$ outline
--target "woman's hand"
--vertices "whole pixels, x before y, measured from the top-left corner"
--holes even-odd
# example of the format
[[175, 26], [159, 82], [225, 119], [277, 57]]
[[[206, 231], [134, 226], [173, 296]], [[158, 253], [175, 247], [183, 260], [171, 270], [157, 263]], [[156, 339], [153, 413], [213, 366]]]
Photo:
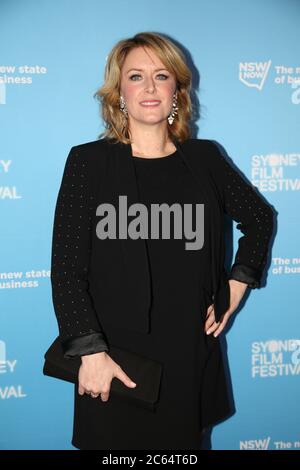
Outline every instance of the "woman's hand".
[[231, 315], [237, 308], [247, 288], [247, 284], [233, 279], [229, 279], [230, 293], [230, 304], [229, 308], [222, 316], [219, 322], [216, 322], [215, 319], [214, 305], [212, 304], [208, 307], [207, 312], [205, 326], [205, 330], [206, 334], [214, 333], [213, 336], [216, 337], [220, 334], [225, 327], [228, 320]]
[[78, 392], [81, 396], [85, 393], [90, 393], [93, 398], [97, 398], [100, 394], [102, 401], [107, 401], [109, 397], [111, 382], [114, 377], [116, 377], [129, 387], [135, 387], [136, 385], [116, 362], [115, 362], [105, 351], [89, 355], [81, 356], [82, 363], [79, 369], [78, 381], [79, 385]]

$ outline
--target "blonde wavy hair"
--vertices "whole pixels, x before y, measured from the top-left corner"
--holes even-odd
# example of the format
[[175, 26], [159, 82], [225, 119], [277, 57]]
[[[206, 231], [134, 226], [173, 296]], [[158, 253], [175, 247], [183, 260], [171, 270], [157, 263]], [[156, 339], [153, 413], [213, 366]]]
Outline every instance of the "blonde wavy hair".
[[147, 47], [158, 56], [168, 71], [174, 74], [177, 85], [177, 104], [178, 110], [172, 125], [167, 122], [169, 136], [171, 140], [177, 139], [180, 143], [191, 136], [190, 122], [192, 114], [192, 104], [190, 95], [192, 83], [192, 73], [187, 65], [183, 52], [169, 39], [155, 32], [140, 32], [132, 37], [121, 40], [113, 47], [107, 59], [104, 77], [104, 83], [93, 95], [100, 103], [100, 114], [104, 122], [105, 130], [98, 137], [103, 137], [125, 143], [131, 143], [128, 121], [119, 107], [120, 101], [120, 92], [121, 70], [127, 55], [131, 50], [137, 47]]

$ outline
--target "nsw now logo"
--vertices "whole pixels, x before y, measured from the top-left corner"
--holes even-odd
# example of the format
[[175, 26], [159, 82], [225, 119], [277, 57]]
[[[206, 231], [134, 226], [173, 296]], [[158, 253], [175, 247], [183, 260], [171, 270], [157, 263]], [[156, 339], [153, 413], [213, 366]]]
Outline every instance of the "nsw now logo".
[[270, 437], [266, 437], [268, 438], [252, 440], [240, 441], [240, 450], [268, 450], [269, 448], [271, 438]]

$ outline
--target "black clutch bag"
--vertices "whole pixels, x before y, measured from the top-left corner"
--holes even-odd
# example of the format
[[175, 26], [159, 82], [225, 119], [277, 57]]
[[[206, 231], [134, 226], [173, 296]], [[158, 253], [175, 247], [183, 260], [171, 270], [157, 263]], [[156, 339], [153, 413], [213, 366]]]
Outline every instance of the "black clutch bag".
[[[154, 411], [159, 397], [159, 392], [162, 370], [162, 364], [154, 360], [145, 357], [124, 349], [119, 348], [110, 344], [110, 349], [107, 353], [125, 372], [137, 385], [133, 388], [127, 387], [121, 380], [116, 377], [112, 378], [110, 389], [110, 395], [119, 399], [127, 401], [132, 404]], [[79, 356], [74, 358], [66, 359], [63, 354], [60, 338], [59, 335], [51, 345], [44, 355], [45, 360], [42, 374], [58, 379], [64, 380], [76, 384], [78, 381], [78, 376], [81, 360]]]

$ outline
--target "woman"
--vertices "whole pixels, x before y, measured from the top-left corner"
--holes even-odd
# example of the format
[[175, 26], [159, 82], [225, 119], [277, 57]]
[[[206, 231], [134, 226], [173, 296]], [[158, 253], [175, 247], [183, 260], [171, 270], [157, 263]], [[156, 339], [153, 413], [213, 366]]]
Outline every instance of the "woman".
[[[273, 228], [273, 211], [227, 162], [213, 142], [205, 139], [192, 139], [190, 135], [191, 104], [190, 95], [192, 76], [182, 53], [173, 42], [159, 34], [146, 32], [118, 42], [111, 51], [106, 65], [104, 85], [95, 93], [101, 102], [106, 129], [102, 139], [73, 147], [67, 160], [55, 211], [51, 277], [55, 310], [65, 357], [80, 356], [82, 362], [75, 391], [73, 445], [79, 449], [200, 449], [204, 429], [229, 416], [230, 409], [219, 336], [249, 287], [259, 287]], [[154, 204], [178, 205], [183, 211], [184, 234], [175, 236], [176, 223], [167, 234], [156, 236], [124, 241], [118, 246], [116, 239], [96, 238], [96, 209], [101, 202], [116, 202], [119, 195], [128, 195], [130, 202], [140, 201], [150, 211]], [[164, 368], [159, 398], [155, 413], [122, 402], [110, 395], [110, 385], [114, 376], [128, 387], [138, 386], [122, 367], [109, 356], [110, 343], [161, 362]], [[239, 240], [239, 249], [229, 275], [224, 274], [223, 218], [225, 212], [236, 220], [245, 235]], [[191, 238], [195, 207], [198, 244], [187, 249], [186, 242]], [[101, 159], [104, 170], [96, 170]], [[120, 245], [124, 256], [121, 264]]]

